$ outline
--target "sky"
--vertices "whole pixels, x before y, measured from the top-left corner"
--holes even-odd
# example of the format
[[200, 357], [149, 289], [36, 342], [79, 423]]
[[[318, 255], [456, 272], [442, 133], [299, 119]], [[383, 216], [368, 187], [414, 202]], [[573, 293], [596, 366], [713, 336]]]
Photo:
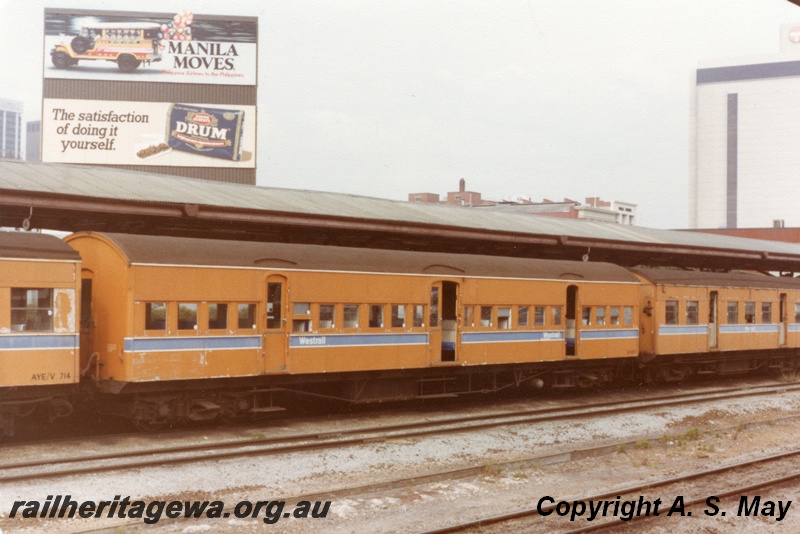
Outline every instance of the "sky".
[[405, 200], [409, 193], [454, 191], [463, 177], [469, 190], [482, 192], [485, 199], [580, 200], [591, 197], [637, 203], [639, 225], [657, 228], [687, 228], [694, 75], [700, 61], [778, 54], [780, 24], [800, 22], [800, 8], [785, 0], [495, 0], [338, 0], [180, 1], [52, 0], [0, 1], [0, 98], [23, 101], [25, 121], [40, 119], [44, 7], [170, 13], [188, 10], [198, 14], [259, 16], [257, 184], [262, 186], [335, 192]]

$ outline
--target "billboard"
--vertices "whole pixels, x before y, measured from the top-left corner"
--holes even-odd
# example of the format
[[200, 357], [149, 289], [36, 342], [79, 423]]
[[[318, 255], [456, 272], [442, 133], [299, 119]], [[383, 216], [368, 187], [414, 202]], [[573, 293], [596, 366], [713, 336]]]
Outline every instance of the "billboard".
[[48, 9], [45, 13], [44, 77], [68, 79], [236, 85], [257, 85], [257, 21], [252, 18], [195, 15], [189, 11], [170, 14], [70, 11]]
[[49, 8], [44, 13], [44, 52], [42, 120], [41, 127], [42, 161], [52, 163], [102, 165], [133, 169], [150, 167], [154, 172], [255, 185], [258, 18], [250, 17], [194, 14], [190, 9], [174, 13], [157, 13]]
[[193, 103], [101, 101], [66, 99], [44, 99], [42, 128], [43, 161], [60, 163], [157, 166], [214, 167], [255, 168], [255, 106], [224, 106]]

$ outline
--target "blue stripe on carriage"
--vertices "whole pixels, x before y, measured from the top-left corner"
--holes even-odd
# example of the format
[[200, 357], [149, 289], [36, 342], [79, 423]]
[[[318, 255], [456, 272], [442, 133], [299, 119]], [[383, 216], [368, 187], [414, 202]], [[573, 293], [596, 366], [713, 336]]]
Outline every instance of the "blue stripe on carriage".
[[295, 335], [290, 337], [290, 348], [313, 347], [334, 347], [367, 346], [408, 345], [423, 345], [428, 343], [428, 334], [355, 334], [349, 335], [345, 334], [343, 335]]
[[616, 339], [638, 339], [639, 335], [639, 331], [636, 329], [611, 329], [607, 330], [579, 330], [580, 340]]
[[75, 334], [61, 335], [22, 335], [12, 334], [10, 335], [0, 335], [0, 350], [33, 350], [56, 349], [77, 349], [79, 346], [79, 335]]
[[747, 324], [745, 325], [719, 325], [720, 333], [779, 333], [780, 325], [778, 324]]
[[788, 331], [791, 332], [800, 332], [800, 324], [796, 323], [792, 323], [794, 324], [788, 324]]
[[261, 336], [215, 336], [211, 337], [169, 337], [147, 338], [124, 338], [124, 351], [129, 352], [149, 352], [195, 350], [219, 350], [242, 349], [260, 349], [262, 345]]
[[462, 334], [462, 343], [468, 344], [473, 343], [490, 343], [513, 342], [561, 341], [564, 340], [564, 331], [517, 331], [515, 332], [470, 332]]
[[659, 325], [659, 335], [707, 335], [709, 331], [708, 329], [708, 325]]

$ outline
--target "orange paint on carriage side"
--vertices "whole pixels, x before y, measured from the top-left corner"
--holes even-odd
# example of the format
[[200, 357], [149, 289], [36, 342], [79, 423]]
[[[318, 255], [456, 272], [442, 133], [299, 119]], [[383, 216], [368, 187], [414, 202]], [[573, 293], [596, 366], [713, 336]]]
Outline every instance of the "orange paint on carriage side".
[[[78, 383], [80, 378], [77, 320], [80, 294], [80, 260], [41, 260], [21, 258], [17, 259], [0, 259], [0, 272], [4, 273], [0, 284], [0, 303], [7, 303], [0, 307], [0, 387], [34, 386]], [[48, 303], [16, 302], [24, 308], [12, 309], [12, 292], [16, 291], [24, 290], [23, 298], [28, 298], [27, 291], [44, 291], [48, 296]]]
[[[639, 350], [639, 312], [637, 304], [639, 293], [639, 284], [622, 284], [609, 282], [598, 284], [579, 284], [578, 298], [579, 309], [577, 323], [576, 357], [580, 359], [597, 359], [627, 357], [637, 357]], [[583, 324], [583, 311], [587, 308], [591, 308], [590, 324]], [[618, 308], [619, 318], [616, 324], [612, 324], [612, 308]], [[598, 310], [603, 312], [603, 324], [600, 324]], [[629, 308], [629, 318], [626, 318], [626, 308]]]
[[[617, 266], [598, 264], [400, 252], [289, 245], [78, 233], [67, 239], [82, 254], [95, 288], [92, 313], [98, 324], [92, 340], [99, 359], [94, 378], [100, 381], [132, 382], [199, 379], [280, 374], [307, 375], [330, 373], [419, 369], [442, 365], [474, 366], [583, 359], [635, 357], [638, 344], [636, 302], [639, 284], [634, 276]], [[579, 288], [577, 310], [585, 305], [608, 314], [608, 323], [577, 326], [576, 354], [566, 356], [567, 299], [570, 287]], [[466, 308], [480, 309], [486, 305], [493, 315], [492, 326], [465, 325]], [[211, 314], [227, 305], [227, 327], [212, 328]], [[241, 324], [241, 307], [252, 306], [252, 323]], [[535, 309], [546, 307], [546, 324], [534, 324]], [[530, 315], [528, 324], [521, 324], [516, 314], [523, 305]], [[622, 323], [622, 309], [630, 310], [630, 320]]]
[[795, 304], [800, 303], [800, 284], [794, 279], [739, 273], [722, 274], [660, 269], [637, 269], [637, 274], [643, 282], [640, 293], [640, 304], [643, 310], [641, 351], [644, 356], [649, 355], [692, 354], [721, 351], [763, 350], [800, 347], [800, 337], [792, 324]]

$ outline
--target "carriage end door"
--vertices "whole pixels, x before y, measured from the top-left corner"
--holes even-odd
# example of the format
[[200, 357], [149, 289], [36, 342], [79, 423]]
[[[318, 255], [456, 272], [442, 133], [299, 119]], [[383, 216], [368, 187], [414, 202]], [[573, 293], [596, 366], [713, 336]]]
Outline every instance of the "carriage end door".
[[287, 295], [287, 288], [286, 277], [274, 275], [267, 278], [266, 301], [267, 305], [266, 316], [266, 328], [263, 336], [264, 372], [286, 371], [286, 362], [288, 346]]

